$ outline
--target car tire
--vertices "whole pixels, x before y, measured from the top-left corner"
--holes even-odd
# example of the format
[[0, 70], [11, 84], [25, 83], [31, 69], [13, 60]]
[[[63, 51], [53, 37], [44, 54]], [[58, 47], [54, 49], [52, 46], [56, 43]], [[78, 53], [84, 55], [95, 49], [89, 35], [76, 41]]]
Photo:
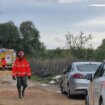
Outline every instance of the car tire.
[[63, 85], [63, 81], [61, 81], [60, 85], [60, 89], [62, 94], [65, 94], [65, 91]]
[[70, 98], [71, 98], [70, 87], [68, 83], [67, 90], [67, 97]]
[[89, 105], [89, 99], [88, 92], [85, 96], [85, 105]]

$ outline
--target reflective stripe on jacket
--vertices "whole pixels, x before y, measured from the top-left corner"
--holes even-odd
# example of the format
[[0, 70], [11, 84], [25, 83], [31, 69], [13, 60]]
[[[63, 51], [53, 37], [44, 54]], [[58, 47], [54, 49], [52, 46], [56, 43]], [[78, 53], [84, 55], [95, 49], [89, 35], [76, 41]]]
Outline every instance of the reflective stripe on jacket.
[[12, 76], [31, 76], [30, 67], [28, 61], [24, 58], [23, 60], [19, 60], [19, 59], [18, 57], [15, 61], [12, 71]]

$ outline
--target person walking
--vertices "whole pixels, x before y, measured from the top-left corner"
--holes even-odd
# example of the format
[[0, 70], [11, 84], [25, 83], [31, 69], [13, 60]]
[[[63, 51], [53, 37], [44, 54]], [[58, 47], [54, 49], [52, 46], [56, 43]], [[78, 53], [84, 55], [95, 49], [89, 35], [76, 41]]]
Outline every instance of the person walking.
[[14, 65], [12, 69], [12, 76], [13, 80], [17, 80], [17, 87], [19, 98], [20, 100], [23, 96], [24, 97], [25, 90], [27, 86], [27, 77], [29, 80], [31, 76], [30, 67], [30, 66], [28, 62], [25, 57], [24, 51], [19, 51], [18, 53], [18, 57], [16, 59], [14, 63]]
[[2, 71], [3, 69], [4, 71], [7, 64], [5, 58], [2, 58], [1, 63], [2, 67]]

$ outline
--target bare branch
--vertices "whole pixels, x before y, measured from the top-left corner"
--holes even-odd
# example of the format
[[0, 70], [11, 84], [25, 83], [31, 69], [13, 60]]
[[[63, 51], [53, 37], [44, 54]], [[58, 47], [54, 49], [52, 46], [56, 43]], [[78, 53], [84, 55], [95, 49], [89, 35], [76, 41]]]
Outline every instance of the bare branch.
[[66, 41], [68, 48], [71, 48], [69, 49], [73, 48], [77, 49], [78, 48], [84, 48], [85, 46], [89, 41], [90, 40], [92, 39], [92, 35], [90, 34], [87, 36], [85, 36], [83, 32], [80, 32], [80, 34], [76, 36], [75, 36], [69, 32], [70, 33], [66, 34]]

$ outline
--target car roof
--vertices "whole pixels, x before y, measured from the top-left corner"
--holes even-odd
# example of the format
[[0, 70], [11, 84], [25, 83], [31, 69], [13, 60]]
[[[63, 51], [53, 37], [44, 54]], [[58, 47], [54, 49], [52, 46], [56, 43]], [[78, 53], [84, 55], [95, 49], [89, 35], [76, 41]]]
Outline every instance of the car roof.
[[88, 62], [73, 62], [74, 65], [87, 64], [101, 64], [103, 62], [96, 62], [90, 61]]

